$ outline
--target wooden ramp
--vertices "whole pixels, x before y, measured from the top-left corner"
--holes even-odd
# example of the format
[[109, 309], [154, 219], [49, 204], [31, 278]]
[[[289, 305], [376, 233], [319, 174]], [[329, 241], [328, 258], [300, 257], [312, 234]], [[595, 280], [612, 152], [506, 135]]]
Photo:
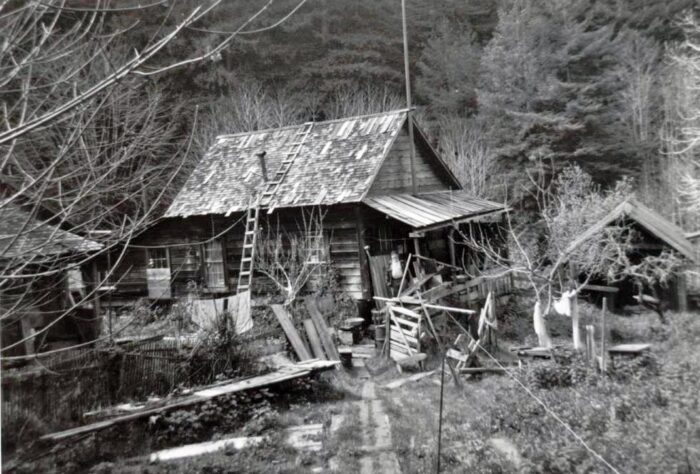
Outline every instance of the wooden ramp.
[[189, 395], [168, 400], [164, 405], [147, 407], [129, 414], [67, 430], [42, 436], [40, 440], [57, 441], [79, 435], [93, 432], [108, 428], [118, 424], [149, 416], [155, 414], [204, 402], [213, 398], [220, 396], [276, 384], [285, 381], [306, 376], [314, 372], [326, 370], [336, 366], [340, 362], [334, 361], [310, 360], [284, 367], [271, 373], [242, 380], [225, 382], [212, 385], [198, 390]]

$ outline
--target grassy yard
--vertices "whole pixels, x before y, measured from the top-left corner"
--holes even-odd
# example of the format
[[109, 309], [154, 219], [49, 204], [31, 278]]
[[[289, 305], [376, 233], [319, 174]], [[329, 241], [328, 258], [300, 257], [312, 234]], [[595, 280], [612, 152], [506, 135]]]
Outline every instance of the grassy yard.
[[[581, 472], [613, 472], [591, 450], [620, 472], [651, 473], [667, 472], [690, 473], [700, 470], [700, 314], [671, 314], [669, 327], [661, 327], [652, 314], [645, 314], [629, 317], [611, 317], [612, 337], [618, 341], [653, 342], [653, 355], [617, 364], [608, 376], [602, 376], [581, 361], [534, 362], [514, 372], [515, 376], [590, 447], [590, 451], [514, 380], [506, 375], [488, 375], [479, 380], [468, 380], [460, 391], [446, 378], [444, 401], [441, 462], [443, 472], [535, 472], [558, 473]], [[435, 472], [439, 398], [440, 389], [435, 376], [384, 394], [390, 410], [395, 444], [404, 473]]]
[[[442, 472], [492, 472], [593, 473], [613, 472], [605, 463], [622, 472], [649, 473], [669, 472], [688, 473], [700, 471], [700, 313], [670, 314], [668, 326], [662, 326], [652, 313], [609, 317], [612, 342], [652, 342], [652, 355], [627, 361], [616, 361], [614, 369], [604, 376], [564, 349], [553, 361], [530, 361], [512, 373], [531, 393], [506, 374], [464, 378], [462, 389], [457, 389], [449, 374], [445, 376], [441, 460]], [[404, 473], [436, 472], [440, 372], [392, 390], [382, 388], [388, 381], [407, 376], [381, 358], [366, 361], [370, 377], [362, 380], [356, 371], [330, 371], [317, 380], [296, 383], [248, 395], [246, 399], [229, 400], [194, 411], [175, 412], [164, 419], [111, 431], [57, 448], [52, 455], [17, 465], [15, 472], [68, 472], [121, 473], [328, 472], [333, 465], [341, 473], [359, 472], [363, 431], [359, 421], [362, 387], [369, 379], [376, 387], [376, 395], [382, 402], [390, 420], [393, 449]], [[241, 450], [231, 450], [170, 462], [151, 464], [144, 455], [159, 449], [228, 436], [265, 436], [263, 444]], [[323, 423], [322, 451], [310, 452], [290, 448], [284, 441], [284, 429], [314, 423]], [[498, 349], [492, 348], [499, 360], [511, 364], [516, 360], [506, 349], [532, 340], [530, 335], [520, 340], [501, 337]], [[556, 343], [569, 344], [568, 320], [551, 324]], [[514, 324], [529, 329], [526, 321], [504, 320], [503, 336], [514, 333], [507, 328]], [[333, 418], [342, 414], [342, 425], [331, 435]], [[437, 369], [440, 360], [433, 355], [426, 369]], [[561, 419], [556, 420], [542, 404]], [[581, 437], [577, 439], [564, 425]]]

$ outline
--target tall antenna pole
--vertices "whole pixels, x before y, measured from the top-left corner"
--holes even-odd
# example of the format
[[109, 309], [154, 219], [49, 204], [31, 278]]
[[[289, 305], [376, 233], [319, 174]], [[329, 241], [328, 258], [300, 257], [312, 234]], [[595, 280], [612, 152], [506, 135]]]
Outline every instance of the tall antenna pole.
[[406, 20], [406, 15], [405, 0], [401, 0], [403, 36], [404, 63], [405, 69], [405, 79], [407, 110], [408, 108], [407, 117], [408, 129], [410, 144], [410, 161], [412, 190], [412, 194], [417, 194], [418, 190], [416, 179], [416, 162], [413, 124], [410, 75], [409, 66], [408, 43], [408, 38]]

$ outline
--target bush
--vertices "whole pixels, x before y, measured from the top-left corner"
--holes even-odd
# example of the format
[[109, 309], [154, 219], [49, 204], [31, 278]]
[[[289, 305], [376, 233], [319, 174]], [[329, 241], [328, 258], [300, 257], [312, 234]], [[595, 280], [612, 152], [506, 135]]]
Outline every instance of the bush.
[[234, 320], [227, 311], [217, 316], [215, 323], [211, 329], [206, 331], [188, 358], [183, 368], [186, 373], [187, 384], [207, 384], [219, 379], [254, 375], [260, 372], [260, 366], [247, 349], [247, 345], [243, 343], [240, 336], [236, 334]]

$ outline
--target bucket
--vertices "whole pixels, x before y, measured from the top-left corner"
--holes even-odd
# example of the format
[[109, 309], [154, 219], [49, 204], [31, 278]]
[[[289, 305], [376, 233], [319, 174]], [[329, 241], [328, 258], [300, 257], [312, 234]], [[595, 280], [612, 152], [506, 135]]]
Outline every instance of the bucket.
[[382, 324], [378, 324], [374, 326], [374, 331], [375, 341], [377, 345], [381, 345], [384, 343], [386, 336], [386, 329], [385, 325]]
[[340, 348], [338, 349], [339, 353], [341, 362], [344, 367], [348, 368], [352, 368], [353, 365], [352, 360], [352, 350], [349, 348]]

